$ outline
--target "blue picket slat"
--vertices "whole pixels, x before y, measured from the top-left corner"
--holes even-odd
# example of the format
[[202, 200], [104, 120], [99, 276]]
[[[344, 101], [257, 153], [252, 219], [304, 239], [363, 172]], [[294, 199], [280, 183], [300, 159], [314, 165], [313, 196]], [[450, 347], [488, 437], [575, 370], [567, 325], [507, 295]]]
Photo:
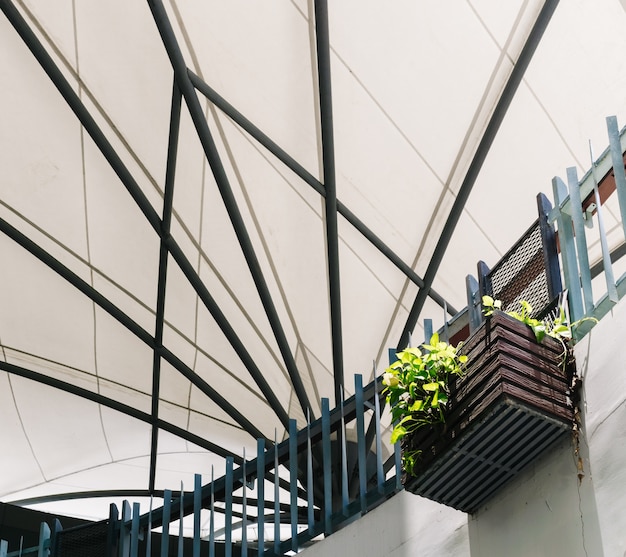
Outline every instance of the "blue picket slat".
[[614, 115], [606, 118], [609, 141], [609, 146], [614, 174], [617, 195], [619, 204], [624, 236], [626, 239], [626, 175], [624, 165], [623, 156], [617, 119]]
[[382, 458], [382, 443], [380, 417], [381, 416], [380, 409], [380, 404], [378, 392], [378, 382], [376, 378], [375, 365], [374, 361], [374, 408], [375, 430], [376, 455], [377, 477], [377, 486], [378, 492], [382, 494], [384, 490], [384, 474]]
[[593, 310], [593, 297], [591, 285], [591, 278], [585, 227], [577, 172], [575, 167], [570, 167], [566, 170], [569, 191], [571, 215], [574, 228], [576, 249], [579, 264], [580, 280], [582, 286], [585, 314], [590, 314]]
[[314, 491], [313, 468], [312, 447], [310, 425], [310, 414], [307, 410], [307, 445], [306, 449], [307, 463], [307, 525], [310, 536], [312, 534], [314, 523]]
[[140, 522], [139, 520], [141, 515], [140, 510], [140, 503], [133, 503], [133, 507], [131, 528], [130, 549], [130, 557], [138, 557], [139, 545], [139, 528]]
[[164, 490], [163, 517], [162, 529], [161, 546], [161, 557], [169, 557], [169, 531], [171, 511], [171, 490]]
[[194, 523], [193, 546], [192, 551], [193, 557], [200, 557], [201, 547], [201, 522], [202, 500], [202, 476], [199, 474], [194, 474]]
[[232, 540], [233, 512], [233, 467], [234, 459], [230, 455], [226, 460], [225, 491], [225, 529], [224, 527], [225, 536], [224, 545], [225, 557], [232, 557]]
[[122, 504], [122, 509], [119, 536], [118, 553], [119, 557], [126, 557], [130, 549], [130, 531], [129, 524], [131, 520], [131, 508], [128, 501], [124, 500]]
[[297, 439], [297, 421], [294, 419], [289, 419], [289, 461], [290, 483], [290, 515], [292, 550], [297, 553], [298, 547], [297, 533], [298, 523], [298, 506], [297, 502], [298, 490], [298, 462]]
[[243, 492], [242, 493], [242, 524], [241, 553], [242, 557], [247, 557], [248, 552], [247, 535], [247, 488], [246, 453], [244, 447], [243, 452], [242, 475], [243, 480], [242, 485]]
[[264, 439], [257, 439], [257, 518], [258, 540], [258, 557], [262, 556], [265, 550], [264, 543], [264, 516], [265, 508], [264, 504], [265, 500], [264, 484], [265, 478], [265, 443]]
[[280, 504], [279, 467], [278, 450], [277, 433], [275, 429], [274, 444], [274, 551], [278, 556], [280, 549]]
[[209, 529], [209, 557], [215, 557], [215, 502], [214, 479], [214, 468], [212, 464], [211, 469], [210, 499], [210, 506]]
[[365, 432], [364, 415], [365, 411], [362, 378], [361, 374], [355, 374], [354, 378], [355, 384], [356, 420], [357, 448], [357, 453], [359, 480], [359, 491], [360, 509], [363, 514], [367, 511], [367, 502], [366, 498], [367, 486], [366, 449]]
[[567, 196], [567, 190], [563, 181], [556, 176], [552, 181], [554, 201], [557, 212], [557, 223], [565, 283], [568, 291], [569, 308], [572, 321], [577, 321], [583, 317], [584, 313], [580, 281], [578, 273], [578, 265], [575, 246], [572, 220], [569, 214], [561, 211], [561, 207]]
[[183, 532], [183, 517], [184, 507], [183, 503], [184, 491], [183, 482], [181, 482], [180, 490], [179, 503], [179, 527], [177, 549], [177, 557], [183, 557], [184, 548], [183, 543], [184, 539]]
[[331, 450], [330, 427], [330, 417], [329, 402], [328, 398], [322, 398], [322, 441], [323, 463], [324, 504], [324, 529], [326, 536], [332, 532], [331, 520], [332, 508], [332, 461]]

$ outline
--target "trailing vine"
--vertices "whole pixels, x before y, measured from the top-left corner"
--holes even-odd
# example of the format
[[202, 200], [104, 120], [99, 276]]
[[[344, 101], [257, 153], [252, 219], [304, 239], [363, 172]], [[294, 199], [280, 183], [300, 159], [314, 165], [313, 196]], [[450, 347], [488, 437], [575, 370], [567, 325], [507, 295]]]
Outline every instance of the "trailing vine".
[[[457, 348], [439, 340], [439, 336], [436, 332], [431, 338], [429, 344], [425, 344], [418, 348], [409, 348], [396, 354], [398, 359], [387, 368], [383, 376], [387, 403], [391, 409], [391, 415], [394, 426], [391, 437], [391, 444], [395, 443], [422, 427], [444, 421], [444, 410], [448, 402], [449, 392], [449, 381], [452, 376], [462, 376], [467, 356], [457, 354]], [[415, 466], [421, 454], [420, 450], [404, 450], [402, 456], [403, 466], [408, 474], [412, 474]]]

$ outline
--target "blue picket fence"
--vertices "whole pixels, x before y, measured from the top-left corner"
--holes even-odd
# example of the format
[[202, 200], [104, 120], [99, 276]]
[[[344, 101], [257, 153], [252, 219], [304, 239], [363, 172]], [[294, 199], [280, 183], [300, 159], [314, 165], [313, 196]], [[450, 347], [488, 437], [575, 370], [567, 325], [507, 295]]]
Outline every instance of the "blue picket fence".
[[[193, 557], [223, 555], [227, 556], [282, 555], [297, 553], [315, 538], [328, 535], [372, 509], [401, 489], [399, 446], [390, 454], [385, 455], [381, 419], [382, 398], [379, 379], [364, 387], [361, 375], [356, 375], [353, 396], [331, 411], [328, 399], [322, 399], [322, 416], [298, 430], [295, 420], [290, 420], [288, 438], [280, 443], [271, 443], [264, 439], [258, 439], [255, 458], [236, 464], [233, 457], [226, 458], [226, 474], [216, 479], [210, 470], [206, 476], [196, 474], [193, 489], [186, 491], [181, 484], [181, 491], [164, 490], [163, 506], [141, 513], [140, 504], [124, 502], [121, 509], [111, 504], [109, 519], [95, 524], [63, 530], [58, 520], [52, 530], [42, 531], [40, 547], [54, 557], [79, 556], [80, 547], [85, 546], [84, 555], [100, 555], [125, 557], [185, 555]], [[183, 520], [193, 523], [191, 540], [183, 537]], [[20, 555], [18, 551], [2, 554], [0, 549], [0, 557]]]

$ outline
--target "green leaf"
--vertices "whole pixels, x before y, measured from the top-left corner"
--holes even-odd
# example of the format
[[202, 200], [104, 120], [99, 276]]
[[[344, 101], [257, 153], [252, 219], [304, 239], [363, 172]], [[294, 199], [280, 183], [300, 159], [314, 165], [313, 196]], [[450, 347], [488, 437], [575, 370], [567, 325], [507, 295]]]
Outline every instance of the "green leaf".
[[405, 436], [407, 432], [406, 428], [400, 424], [399, 424], [393, 429], [391, 437], [390, 441], [392, 445], [393, 444], [394, 444]]
[[422, 388], [426, 391], [430, 392], [439, 390], [439, 383], [437, 382], [431, 382], [423, 385]]
[[413, 404], [409, 406], [409, 411], [414, 412], [418, 412], [422, 409], [424, 402], [423, 400], [416, 400]]

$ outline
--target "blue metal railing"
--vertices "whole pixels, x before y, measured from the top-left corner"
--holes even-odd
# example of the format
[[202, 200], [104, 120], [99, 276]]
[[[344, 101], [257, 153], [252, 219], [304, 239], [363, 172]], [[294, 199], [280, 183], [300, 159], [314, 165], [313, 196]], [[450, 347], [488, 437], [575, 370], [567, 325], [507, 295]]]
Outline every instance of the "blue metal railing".
[[[318, 536], [326, 536], [371, 510], [401, 489], [399, 446], [389, 455], [382, 442], [380, 380], [375, 380], [364, 388], [361, 375], [355, 375], [355, 394], [331, 411], [328, 399], [322, 399], [322, 416], [298, 431], [295, 420], [290, 420], [287, 440], [269, 446], [264, 438], [257, 441], [257, 453], [254, 459], [246, 460], [245, 453], [241, 466], [235, 466], [233, 457], [227, 457], [225, 475], [215, 479], [211, 470], [210, 482], [204, 483], [201, 474], [195, 474], [193, 490], [189, 492], [165, 490], [163, 506], [141, 514], [139, 504], [124, 502], [120, 513], [115, 505], [111, 505], [107, 556], [132, 557], [157, 554], [163, 557], [171, 555], [198, 557], [202, 555], [282, 555], [299, 551]], [[71, 534], [74, 540], [89, 539], [91, 525], [63, 531], [57, 522], [54, 533], [42, 533], [41, 547], [50, 548], [52, 557], [63, 557], [64, 536]], [[192, 538], [183, 540], [183, 521], [192, 531]]]
[[[592, 159], [591, 168], [579, 182], [575, 167], [569, 167], [566, 172], [566, 180], [555, 177], [552, 182], [555, 205], [549, 216], [550, 220], [557, 223], [563, 273], [569, 300], [569, 306], [572, 322], [588, 317], [600, 320], [626, 293], [626, 273], [615, 280], [613, 262], [622, 255], [626, 241], [626, 175], [624, 169], [624, 153], [626, 149], [626, 127], [620, 133], [616, 116], [606, 118], [609, 141], [609, 146], [596, 161]], [[608, 236], [605, 224], [605, 206], [613, 185], [620, 213], [616, 217], [622, 224], [613, 230], [613, 246], [609, 247]], [[588, 232], [589, 228], [595, 228], [600, 251], [598, 264], [590, 263]], [[577, 340], [583, 337], [593, 326], [596, 321], [586, 320], [574, 333]], [[593, 279], [599, 273], [604, 274], [604, 284]], [[593, 287], [601, 291], [594, 302]], [[614, 240], [617, 235], [620, 241]]]

